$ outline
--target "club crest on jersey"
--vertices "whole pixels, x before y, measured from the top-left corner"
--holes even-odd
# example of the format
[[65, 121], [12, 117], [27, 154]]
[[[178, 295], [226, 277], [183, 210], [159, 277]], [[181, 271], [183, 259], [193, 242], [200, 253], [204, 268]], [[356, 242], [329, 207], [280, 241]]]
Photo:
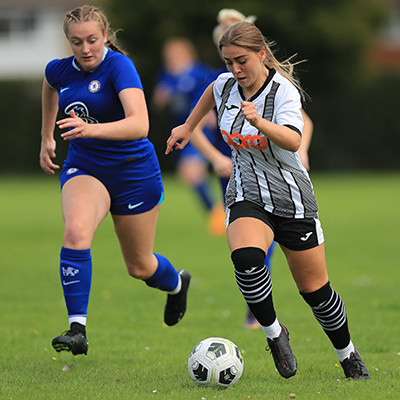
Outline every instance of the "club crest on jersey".
[[95, 93], [99, 91], [101, 87], [101, 83], [97, 80], [94, 80], [90, 82], [88, 86], [88, 90], [92, 93]]

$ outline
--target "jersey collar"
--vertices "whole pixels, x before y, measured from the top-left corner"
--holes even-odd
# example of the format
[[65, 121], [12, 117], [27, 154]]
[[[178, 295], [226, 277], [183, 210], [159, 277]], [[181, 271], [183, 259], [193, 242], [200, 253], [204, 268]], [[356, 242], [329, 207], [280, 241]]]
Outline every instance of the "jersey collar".
[[238, 89], [242, 100], [251, 102], [259, 96], [270, 82], [275, 74], [276, 72], [276, 70], [272, 68], [268, 68], [269, 73], [264, 83], [258, 91], [249, 99], [244, 96], [243, 90], [241, 86], [239, 85], [238, 84]]
[[[73, 68], [81, 72], [85, 72], [86, 74], [86, 71], [82, 71], [79, 67], [76, 62], [75, 57], [73, 57], [72, 64]], [[105, 45], [104, 50], [104, 52], [102, 60], [100, 64], [99, 65], [103, 62], [109, 50]], [[95, 70], [92, 70], [93, 71], [87, 71], [87, 73], [90, 73]], [[98, 67], [94, 68], [96, 69]]]

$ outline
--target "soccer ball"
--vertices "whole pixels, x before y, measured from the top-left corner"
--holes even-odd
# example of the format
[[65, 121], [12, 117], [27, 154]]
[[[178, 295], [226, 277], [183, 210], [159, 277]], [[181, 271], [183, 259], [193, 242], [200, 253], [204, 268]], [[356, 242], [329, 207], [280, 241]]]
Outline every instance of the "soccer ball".
[[210, 386], [229, 387], [236, 383], [242, 375], [244, 364], [239, 348], [231, 341], [225, 338], [211, 337], [200, 341], [193, 349], [188, 359], [188, 368], [190, 376], [195, 383], [200, 386]]

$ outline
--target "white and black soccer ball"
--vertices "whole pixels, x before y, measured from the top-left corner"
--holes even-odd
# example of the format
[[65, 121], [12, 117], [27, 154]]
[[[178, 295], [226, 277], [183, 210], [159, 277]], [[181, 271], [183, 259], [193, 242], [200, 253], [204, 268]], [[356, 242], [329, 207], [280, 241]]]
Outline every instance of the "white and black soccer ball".
[[188, 359], [188, 368], [190, 376], [195, 383], [200, 386], [211, 386], [228, 387], [234, 385], [240, 378], [243, 372], [244, 364], [239, 348], [231, 341], [225, 338], [211, 337], [200, 341], [193, 349]]

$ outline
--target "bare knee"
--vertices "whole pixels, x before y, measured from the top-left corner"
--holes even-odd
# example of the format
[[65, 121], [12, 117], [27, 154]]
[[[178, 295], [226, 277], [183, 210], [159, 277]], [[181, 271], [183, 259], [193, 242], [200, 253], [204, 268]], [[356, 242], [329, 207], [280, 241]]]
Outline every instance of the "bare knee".
[[63, 243], [64, 247], [76, 249], [86, 249], [90, 247], [92, 239], [92, 234], [88, 229], [86, 224], [79, 220], [75, 220], [66, 223], [64, 231]]
[[207, 175], [207, 171], [206, 166], [202, 161], [198, 159], [194, 159], [190, 160], [189, 159], [181, 162], [178, 168], [178, 173], [181, 180], [186, 184], [191, 186], [196, 185], [200, 183], [204, 180]]
[[156, 260], [148, 259], [139, 259], [139, 258], [134, 261], [126, 261], [126, 264], [129, 275], [136, 279], [145, 280], [151, 277], [154, 273], [157, 268]]

